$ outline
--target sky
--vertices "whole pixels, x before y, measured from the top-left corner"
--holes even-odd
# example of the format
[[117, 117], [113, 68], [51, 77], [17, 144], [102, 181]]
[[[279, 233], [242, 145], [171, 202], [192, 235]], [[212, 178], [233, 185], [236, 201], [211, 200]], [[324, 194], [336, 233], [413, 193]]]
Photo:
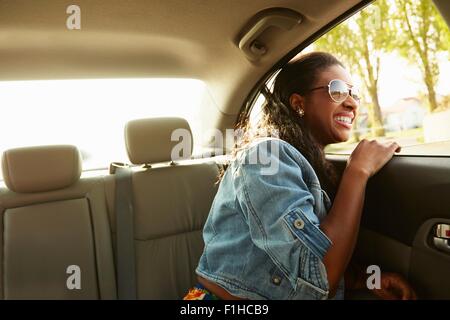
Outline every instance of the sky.
[[[427, 93], [425, 85], [422, 79], [422, 75], [418, 66], [407, 62], [407, 61], [392, 54], [393, 55], [386, 55], [382, 57], [382, 64], [380, 72], [379, 89], [380, 96], [379, 94], [380, 105], [382, 109], [392, 106], [397, 100], [407, 97], [412, 97], [417, 96], [419, 92]], [[438, 95], [450, 95], [450, 62], [442, 55], [439, 60], [440, 70], [440, 80], [435, 88]]]

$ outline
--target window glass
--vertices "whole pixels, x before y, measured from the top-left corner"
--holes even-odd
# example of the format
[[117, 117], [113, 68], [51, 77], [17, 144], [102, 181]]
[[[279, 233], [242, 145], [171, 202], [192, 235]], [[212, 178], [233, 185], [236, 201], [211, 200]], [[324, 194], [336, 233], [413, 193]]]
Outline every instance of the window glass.
[[[209, 96], [203, 82], [191, 79], [97, 79], [95, 80], [59, 80], [37, 81], [18, 81], [0, 82], [0, 95], [2, 103], [2, 124], [0, 128], [0, 151], [17, 147], [53, 144], [72, 144], [78, 147], [82, 153], [84, 170], [103, 168], [107, 168], [110, 162], [115, 161], [128, 162], [124, 140], [124, 127], [127, 121], [140, 118], [167, 116], [176, 116], [185, 118], [190, 124], [194, 137], [194, 143], [198, 140], [198, 113], [204, 98]], [[183, 103], [179, 103], [179, 99], [174, 99], [174, 95], [182, 97]]]

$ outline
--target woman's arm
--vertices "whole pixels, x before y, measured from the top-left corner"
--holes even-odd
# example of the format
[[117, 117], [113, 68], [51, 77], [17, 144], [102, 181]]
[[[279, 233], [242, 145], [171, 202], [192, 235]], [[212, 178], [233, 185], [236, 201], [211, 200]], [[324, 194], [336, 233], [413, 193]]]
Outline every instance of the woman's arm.
[[332, 207], [327, 216], [322, 222], [320, 226], [321, 230], [329, 237], [333, 244], [328, 250], [323, 260], [326, 269], [330, 291], [329, 296], [330, 298], [334, 296], [340, 280], [346, 269], [352, 255], [356, 241], [359, 228], [361, 214], [364, 202], [365, 190], [369, 176], [365, 171], [349, 165], [344, 172]]
[[328, 250], [323, 261], [327, 270], [327, 274], [330, 291], [329, 297], [334, 295], [340, 279], [345, 271], [353, 252], [359, 228], [361, 214], [364, 202], [365, 190], [368, 179], [381, 169], [392, 157], [395, 152], [400, 152], [401, 148], [396, 142], [387, 143], [380, 143], [375, 140], [370, 141], [363, 139], [356, 147], [350, 156], [335, 198], [332, 208], [320, 226], [323, 231], [334, 244]]

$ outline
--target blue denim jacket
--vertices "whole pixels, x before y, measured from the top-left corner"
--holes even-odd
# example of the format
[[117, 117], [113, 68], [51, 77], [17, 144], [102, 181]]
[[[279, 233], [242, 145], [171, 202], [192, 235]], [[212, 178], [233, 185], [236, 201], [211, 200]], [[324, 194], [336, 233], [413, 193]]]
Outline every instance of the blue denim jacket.
[[[285, 141], [274, 138], [257, 139], [249, 146], [239, 152], [226, 170], [220, 184], [203, 231], [205, 247], [196, 270], [197, 274], [216, 283], [235, 296], [251, 299], [327, 299], [329, 290], [325, 266], [322, 261], [324, 256], [331, 244], [330, 240], [319, 228], [320, 221], [324, 218], [332, 204], [326, 193], [322, 190], [315, 172], [304, 156], [294, 147]], [[343, 299], [343, 278], [334, 299]]]

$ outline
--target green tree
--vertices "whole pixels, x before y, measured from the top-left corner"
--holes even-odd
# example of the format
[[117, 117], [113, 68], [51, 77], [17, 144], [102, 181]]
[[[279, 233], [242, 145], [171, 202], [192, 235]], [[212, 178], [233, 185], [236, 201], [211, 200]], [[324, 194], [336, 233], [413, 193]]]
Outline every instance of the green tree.
[[448, 52], [450, 44], [450, 32], [445, 22], [433, 4], [431, 0], [397, 0], [395, 4], [396, 8], [393, 23], [394, 28], [399, 31], [395, 40], [392, 44], [394, 49], [411, 62], [419, 65], [428, 94], [428, 105], [430, 113], [438, 109], [435, 88], [439, 78], [439, 66], [437, 57], [439, 52]]
[[[378, 83], [380, 74], [381, 62], [381, 55], [386, 49], [386, 43], [389, 43], [395, 35], [388, 25], [389, 6], [386, 0], [379, 0], [329, 32], [324, 36], [314, 43], [315, 50], [323, 50], [334, 54], [349, 67], [351, 72], [359, 76], [363, 81], [366, 93], [369, 98], [367, 105], [368, 109], [370, 126], [373, 136], [384, 136], [383, 120], [378, 95]], [[358, 142], [359, 136], [355, 129], [355, 137]]]

